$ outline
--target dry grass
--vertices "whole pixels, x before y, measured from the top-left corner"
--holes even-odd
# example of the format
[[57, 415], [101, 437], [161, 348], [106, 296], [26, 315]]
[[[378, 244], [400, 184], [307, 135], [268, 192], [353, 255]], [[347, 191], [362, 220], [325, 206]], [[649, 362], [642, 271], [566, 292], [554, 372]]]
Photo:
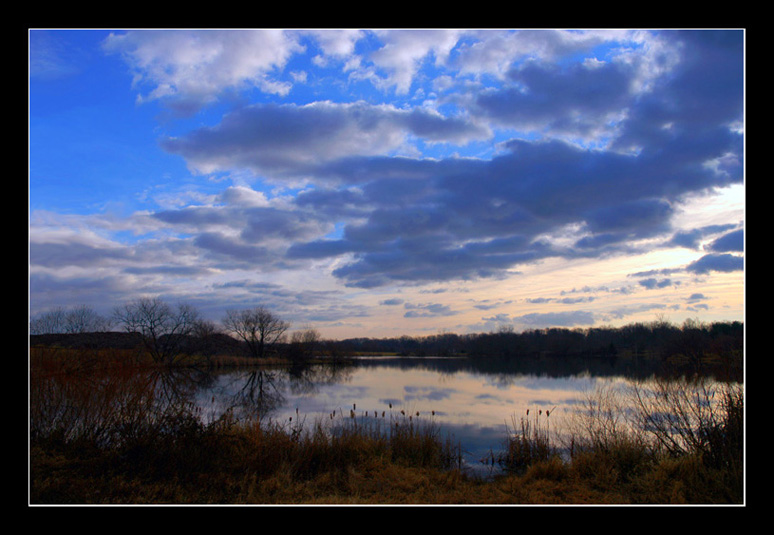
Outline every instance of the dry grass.
[[[551, 413], [535, 412], [513, 420], [513, 431], [506, 439], [506, 449], [496, 456], [506, 473], [489, 481], [467, 475], [460, 468], [460, 448], [444, 439], [431, 414], [408, 414], [389, 408], [379, 412], [339, 411], [309, 424], [296, 418], [282, 423], [254, 418], [238, 419], [229, 412], [206, 424], [192, 405], [179, 401], [188, 397], [159, 397], [159, 383], [166, 375], [138, 355], [110, 353], [79, 355], [41, 351], [32, 356], [30, 403], [30, 503], [35, 504], [618, 504], [742, 503], [743, 398], [739, 392], [726, 392], [712, 415], [701, 413], [706, 426], [700, 434], [706, 440], [676, 452], [662, 447], [643, 430], [625, 424], [616, 409], [618, 401], [607, 393], [596, 393], [573, 435], [570, 459], [559, 455], [550, 433]], [[689, 396], [674, 398], [685, 404], [695, 399]]]

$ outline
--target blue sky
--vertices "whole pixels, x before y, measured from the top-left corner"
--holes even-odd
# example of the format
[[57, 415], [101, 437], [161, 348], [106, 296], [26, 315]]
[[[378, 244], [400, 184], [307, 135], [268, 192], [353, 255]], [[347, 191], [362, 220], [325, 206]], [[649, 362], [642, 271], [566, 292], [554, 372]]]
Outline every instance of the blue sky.
[[228, 309], [267, 305], [297, 327], [313, 327], [330, 338], [484, 332], [506, 325], [516, 329], [616, 325], [664, 317], [674, 322], [744, 320], [744, 30], [357, 30], [31, 30], [29, 34], [29, 303], [32, 316], [52, 308], [86, 304], [107, 315], [116, 306], [144, 295], [195, 305], [205, 317], [218, 321]]

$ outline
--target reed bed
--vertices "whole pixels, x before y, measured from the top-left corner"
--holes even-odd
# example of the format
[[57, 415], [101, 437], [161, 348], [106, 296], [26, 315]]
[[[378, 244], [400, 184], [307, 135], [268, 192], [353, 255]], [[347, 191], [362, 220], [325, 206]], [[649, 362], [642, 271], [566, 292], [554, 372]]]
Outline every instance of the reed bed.
[[530, 466], [547, 461], [558, 454], [551, 441], [550, 422], [550, 416], [553, 409], [543, 411], [543, 409], [533, 410], [530, 418], [530, 409], [527, 409], [524, 415], [516, 421], [516, 416], [512, 417], [512, 424], [507, 437], [504, 451], [497, 456], [497, 462], [507, 473], [524, 473]]
[[[412, 503], [523, 504], [582, 503], [742, 503], [744, 499], [743, 470], [743, 394], [737, 390], [690, 390], [704, 395], [679, 395], [670, 388], [686, 393], [690, 385], [678, 383], [651, 390], [633, 416], [622, 413], [615, 396], [601, 391], [590, 398], [569, 438], [558, 440], [553, 431], [554, 410], [532, 409], [512, 418], [512, 426], [504, 440], [503, 451], [493, 453], [488, 461], [503, 470], [499, 475], [487, 480], [464, 472], [461, 446], [444, 435], [432, 411], [409, 411], [389, 406], [364, 410], [356, 406], [334, 409], [326, 416], [309, 421], [300, 413], [281, 421], [227, 410], [215, 418], [205, 419], [185, 391], [168, 395], [169, 373], [136, 354], [90, 353], [76, 356], [63, 351], [36, 351], [30, 360], [30, 504], [133, 504]], [[673, 446], [660, 432], [672, 437], [685, 426], [655, 427], [656, 415], [671, 411], [697, 415], [690, 420], [700, 428]]]

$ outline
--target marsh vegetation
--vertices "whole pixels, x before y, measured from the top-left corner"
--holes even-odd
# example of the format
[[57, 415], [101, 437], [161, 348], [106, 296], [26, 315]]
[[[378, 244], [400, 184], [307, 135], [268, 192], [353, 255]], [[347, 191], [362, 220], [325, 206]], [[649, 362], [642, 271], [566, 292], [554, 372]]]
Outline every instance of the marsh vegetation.
[[[30, 504], [198, 503], [244, 504], [360, 503], [495, 504], [607, 503], [630, 504], [667, 503], [734, 504], [743, 503], [743, 395], [739, 383], [711, 382], [695, 377], [661, 377], [637, 390], [592, 390], [558, 434], [560, 411], [535, 408], [508, 415], [512, 424], [479, 461], [486, 471], [469, 469], [460, 440], [445, 431], [442, 418], [433, 410], [409, 411], [397, 406], [354, 403], [312, 416], [300, 410], [279, 416], [275, 410], [282, 401], [277, 385], [279, 377], [292, 377], [294, 391], [313, 390], [323, 383], [348, 382], [354, 366], [342, 363], [305, 366], [272, 365], [227, 367], [224, 375], [196, 360], [163, 367], [143, 353], [132, 350], [93, 350], [34, 347], [30, 353]], [[239, 385], [224, 399], [202, 399], [201, 392], [223, 378], [239, 377]]]
[[[737, 323], [704, 325], [691, 321], [679, 327], [662, 321], [614, 329], [509, 331], [463, 336], [446, 334], [422, 338], [323, 340], [310, 328], [284, 336], [290, 325], [262, 309], [228, 315], [231, 335], [202, 320], [194, 309], [147, 301], [120, 310], [126, 332], [111, 332], [106, 322], [80, 307], [69, 325], [99, 325], [101, 330], [62, 329], [64, 314], [39, 320], [29, 340], [29, 498], [31, 504], [202, 503], [239, 504], [382, 504], [405, 503], [436, 504], [744, 504], [744, 432], [743, 325]], [[510, 422], [471, 463], [470, 446], [452, 433], [450, 391], [462, 392], [458, 378], [466, 374], [493, 384], [509, 404], [496, 406], [485, 392], [485, 410]], [[390, 402], [385, 391], [371, 397], [355, 377], [372, 367], [381, 385], [393, 380], [378, 359], [352, 356], [389, 353], [397, 356], [394, 367], [428, 370], [448, 388], [424, 392], [426, 404], [419, 408]], [[594, 388], [570, 396], [559, 410], [508, 389], [524, 377], [555, 378], [618, 375], [623, 368], [627, 381], [593, 381]], [[470, 419], [457, 427], [494, 429], [488, 413], [472, 411], [472, 398], [460, 401]], [[299, 399], [331, 404], [328, 410], [299, 409]], [[400, 376], [394, 380], [401, 390], [423, 390]], [[352, 386], [345, 402], [338, 385]], [[294, 396], [295, 412], [288, 404], [288, 391]]]

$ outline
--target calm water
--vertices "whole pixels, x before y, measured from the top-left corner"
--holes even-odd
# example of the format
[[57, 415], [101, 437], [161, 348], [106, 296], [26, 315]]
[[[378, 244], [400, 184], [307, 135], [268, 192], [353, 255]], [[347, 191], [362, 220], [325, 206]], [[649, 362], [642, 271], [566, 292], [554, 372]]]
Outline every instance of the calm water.
[[530, 418], [541, 411], [550, 411], [550, 431], [559, 435], [571, 414], [586, 403], [590, 393], [603, 389], [625, 389], [635, 381], [647, 380], [654, 372], [640, 368], [635, 370], [608, 362], [569, 362], [556, 359], [502, 362], [495, 360], [473, 361], [466, 359], [369, 357], [359, 359], [356, 365], [333, 368], [319, 365], [300, 370], [261, 372], [241, 370], [212, 377], [199, 387], [197, 398], [205, 418], [214, 418], [229, 409], [239, 416], [258, 414], [289, 426], [330, 418], [331, 414], [349, 417], [351, 409], [358, 419], [399, 417], [401, 411], [416, 418], [415, 422], [431, 422], [440, 429], [441, 436], [449, 438], [461, 447], [467, 467], [475, 470], [482, 469], [481, 459], [502, 450], [509, 431], [530, 411]]

